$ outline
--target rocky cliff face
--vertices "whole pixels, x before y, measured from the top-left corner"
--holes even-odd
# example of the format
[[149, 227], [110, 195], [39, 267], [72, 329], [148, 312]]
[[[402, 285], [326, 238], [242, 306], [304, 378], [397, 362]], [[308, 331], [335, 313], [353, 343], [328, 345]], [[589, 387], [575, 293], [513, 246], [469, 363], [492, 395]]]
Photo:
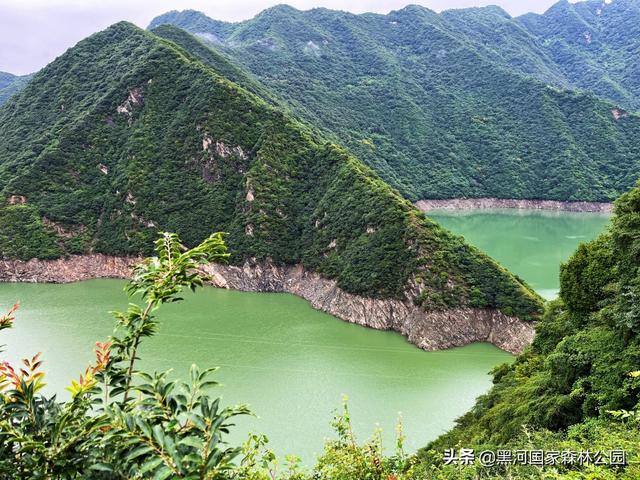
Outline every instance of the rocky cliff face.
[[[508, 352], [519, 353], [533, 340], [535, 325], [490, 309], [456, 308], [443, 311], [426, 311], [409, 300], [409, 295], [405, 300], [367, 298], [347, 293], [337, 287], [336, 283], [306, 270], [301, 266], [279, 266], [247, 262], [242, 267], [218, 265], [211, 265], [204, 268], [204, 272], [210, 276], [212, 285], [221, 288], [231, 288], [244, 291], [271, 292], [287, 292], [304, 298], [315, 308], [350, 322], [376, 329], [397, 331], [406, 337], [408, 341], [425, 350], [438, 350], [481, 341], [490, 342]], [[97, 278], [127, 278], [136, 259], [98, 255], [88, 255], [48, 261], [34, 259], [29, 261], [8, 260], [0, 261], [0, 281], [51, 282], [62, 283]]]
[[513, 317], [509, 317], [496, 310], [464, 308], [451, 309], [444, 311], [426, 311], [409, 300], [382, 299], [366, 298], [347, 293], [337, 287], [335, 282], [305, 270], [300, 266], [283, 267], [247, 263], [242, 267], [214, 265], [206, 268], [206, 272], [211, 276], [213, 285], [247, 291], [288, 292], [306, 299], [313, 307], [350, 322], [377, 329], [398, 331], [412, 343], [425, 350], [435, 350], [465, 345], [476, 341], [488, 341], [511, 353], [521, 352], [533, 339], [534, 325]]
[[546, 200], [530, 200], [510, 199], [488, 198], [461, 198], [457, 199], [433, 200], [419, 200], [415, 205], [421, 210], [425, 212], [432, 210], [448, 210], [453, 209], [460, 210], [505, 208], [510, 209], [527, 209], [578, 212], [589, 212], [610, 213], [613, 209], [613, 203], [593, 202], [587, 202], [579, 201], [573, 202]]
[[52, 260], [44, 260], [32, 259], [28, 261], [14, 260], [0, 260], [0, 281], [5, 282], [56, 283], [66, 283], [97, 278], [126, 278], [130, 276], [132, 267], [140, 259], [129, 257], [118, 257], [96, 254], [92, 255], [74, 256]]

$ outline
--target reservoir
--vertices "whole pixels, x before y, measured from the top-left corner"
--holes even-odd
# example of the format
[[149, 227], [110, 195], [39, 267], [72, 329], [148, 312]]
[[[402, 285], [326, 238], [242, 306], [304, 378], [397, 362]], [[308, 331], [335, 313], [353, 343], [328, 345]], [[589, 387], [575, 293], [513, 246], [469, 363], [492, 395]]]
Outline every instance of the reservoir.
[[546, 299], [556, 298], [559, 288], [559, 269], [561, 263], [567, 261], [579, 244], [593, 239], [604, 230], [609, 219], [609, 214], [564, 212], [540, 210], [493, 209], [489, 210], [442, 210], [429, 212], [428, 216], [444, 227], [464, 237], [467, 241], [494, 258], [512, 272], [522, 278], [541, 295]]
[[[397, 333], [376, 331], [350, 324], [311, 308], [306, 301], [288, 294], [238, 292], [207, 287], [194, 294], [186, 294], [184, 303], [165, 305], [160, 311], [161, 326], [158, 334], [143, 344], [141, 366], [148, 370], [173, 370], [175, 376], [185, 376], [193, 362], [202, 368], [220, 366], [216, 379], [224, 384], [211, 393], [222, 396], [224, 404], [248, 403], [257, 416], [241, 420], [230, 439], [240, 444], [249, 432], [267, 434], [277, 455], [298, 454], [308, 466], [322, 450], [323, 440], [333, 435], [329, 424], [344, 395], [348, 395], [356, 435], [361, 442], [369, 438], [379, 425], [389, 454], [393, 449], [397, 416], [402, 413], [407, 450], [414, 451], [447, 430], [492, 384], [488, 371], [514, 357], [489, 344], [476, 344], [439, 352], [425, 352], [412, 345]], [[109, 311], [127, 308], [123, 280], [94, 280], [72, 284], [0, 284], [0, 307], [4, 311], [17, 300], [22, 303], [13, 329], [2, 333], [0, 344], [7, 344], [3, 358], [15, 360], [42, 351], [45, 362], [47, 392], [69, 398], [64, 388], [92, 361], [94, 342], [106, 340], [114, 325]], [[430, 216], [499, 260], [547, 297], [555, 296], [558, 286], [557, 276], [559, 263], [566, 260], [579, 242], [592, 239], [605, 227], [606, 215], [507, 211], [483, 212], [439, 212]]]

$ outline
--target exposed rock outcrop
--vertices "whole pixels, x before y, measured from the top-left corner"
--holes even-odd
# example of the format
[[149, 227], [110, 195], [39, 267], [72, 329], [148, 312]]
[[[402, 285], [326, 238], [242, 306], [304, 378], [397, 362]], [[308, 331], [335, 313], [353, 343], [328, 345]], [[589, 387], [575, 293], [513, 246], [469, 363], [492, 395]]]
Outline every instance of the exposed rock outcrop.
[[118, 257], [96, 254], [92, 255], [75, 256], [53, 260], [46, 260], [32, 259], [27, 261], [15, 260], [0, 260], [0, 281], [7, 282], [53, 283], [66, 283], [97, 278], [126, 278], [130, 276], [133, 265], [141, 259], [130, 257]]
[[597, 202], [585, 202], [581, 201], [571, 202], [563, 201], [541, 200], [504, 199], [492, 198], [459, 198], [455, 199], [447, 199], [421, 200], [417, 201], [415, 205], [421, 210], [426, 212], [432, 210], [460, 210], [483, 209], [494, 209], [498, 208], [519, 209], [552, 210], [557, 211], [610, 213], [613, 209], [613, 203]]
[[[427, 311], [417, 306], [408, 298], [402, 300], [366, 298], [348, 293], [339, 288], [334, 281], [326, 279], [317, 274], [307, 271], [301, 266], [280, 266], [247, 262], [242, 266], [209, 265], [203, 271], [210, 276], [212, 285], [221, 288], [230, 288], [247, 291], [292, 293], [305, 299], [315, 308], [324, 311], [349, 322], [377, 329], [398, 331], [412, 343], [425, 350], [436, 350], [465, 345], [473, 342], [487, 341], [510, 353], [519, 353], [533, 340], [535, 325], [490, 309], [456, 308], [443, 311]], [[49, 261], [33, 259], [28, 261], [10, 260], [0, 260], [0, 281], [47, 282], [63, 283], [98, 278], [127, 278], [131, 272], [131, 267], [140, 259], [95, 255], [84, 255]]]
[[629, 116], [629, 113], [621, 109], [615, 108], [611, 110], [611, 111], [613, 118], [617, 121], [621, 119], [621, 118], [625, 118]]
[[129, 90], [127, 99], [120, 105], [116, 109], [118, 113], [127, 115], [127, 116], [131, 117], [134, 108], [144, 105], [143, 88], [141, 87], [137, 87]]
[[8, 200], [9, 205], [15, 205], [26, 204], [27, 202], [27, 197], [26, 197], [22, 195], [11, 195]]
[[407, 337], [410, 342], [425, 350], [436, 350], [465, 345], [476, 341], [486, 341], [512, 353], [519, 353], [532, 341], [534, 334], [534, 324], [513, 317], [509, 317], [496, 310], [486, 309], [459, 308], [442, 311], [427, 311], [417, 306], [409, 299], [402, 300], [366, 298], [348, 293], [338, 288], [335, 281], [326, 279], [317, 274], [307, 271], [301, 266], [280, 266], [246, 263], [242, 267], [214, 265], [205, 268], [215, 286], [250, 291], [288, 292], [306, 299], [314, 308], [324, 311], [349, 322], [381, 330], [394, 330]]

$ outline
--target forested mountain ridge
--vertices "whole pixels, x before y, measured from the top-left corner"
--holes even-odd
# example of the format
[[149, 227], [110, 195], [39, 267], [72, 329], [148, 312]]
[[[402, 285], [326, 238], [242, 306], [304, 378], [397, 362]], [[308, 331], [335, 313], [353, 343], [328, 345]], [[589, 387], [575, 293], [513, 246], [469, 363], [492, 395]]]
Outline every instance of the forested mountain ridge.
[[516, 20], [529, 32], [533, 35], [546, 54], [560, 70], [568, 85], [590, 90], [602, 97], [619, 103], [622, 107], [636, 111], [640, 109], [640, 0], [590, 0], [574, 3], [563, 0], [555, 5], [542, 15], [530, 14], [520, 17]]
[[640, 107], [640, 78], [638, 67], [640, 55], [640, 2], [636, 0], [618, 0], [614, 1], [590, 0], [572, 3], [562, 0], [551, 7], [543, 14], [530, 13], [514, 18], [498, 7], [477, 8], [443, 11], [442, 16], [450, 29], [465, 37], [489, 58], [504, 67], [556, 86], [588, 90], [617, 104], [622, 108], [637, 111]]
[[[48, 258], [93, 252], [119, 255], [147, 253], [158, 230], [176, 231], [191, 246], [217, 230], [226, 231], [233, 262], [255, 261], [302, 265], [337, 282], [344, 291], [364, 296], [384, 298], [402, 296], [411, 283], [413, 301], [432, 310], [459, 305], [500, 308], [505, 313], [528, 318], [539, 312], [540, 300], [528, 287], [489, 258], [429, 220], [352, 155], [220, 75], [175, 44], [124, 22], [83, 40], [36, 75], [26, 88], [0, 109], [0, 188], [5, 201], [0, 209], [0, 251], [7, 258]], [[232, 65], [220, 65], [218, 69], [237, 73]]]
[[368, 14], [356, 15], [319, 8], [304, 12], [283, 5], [266, 10], [251, 20], [238, 23], [218, 22], [194, 11], [171, 12], [155, 19], [149, 28], [169, 23], [192, 32], [212, 47], [236, 61], [287, 102], [298, 115], [328, 132], [339, 142], [349, 147], [410, 200], [425, 198], [486, 197], [563, 200], [610, 201], [632, 186], [640, 173], [640, 148], [636, 140], [640, 131], [640, 118], [633, 111], [598, 98], [592, 93], [567, 90], [572, 84], [545, 46], [519, 19], [513, 19], [497, 7], [447, 11], [441, 14], [413, 5], [386, 15]]
[[10, 73], [6, 72], [0, 72], [0, 90], [11, 84], [17, 77], [14, 75]]
[[10, 96], [19, 91], [24, 87], [32, 75], [17, 76], [6, 72], [0, 72], [0, 106], [7, 101]]

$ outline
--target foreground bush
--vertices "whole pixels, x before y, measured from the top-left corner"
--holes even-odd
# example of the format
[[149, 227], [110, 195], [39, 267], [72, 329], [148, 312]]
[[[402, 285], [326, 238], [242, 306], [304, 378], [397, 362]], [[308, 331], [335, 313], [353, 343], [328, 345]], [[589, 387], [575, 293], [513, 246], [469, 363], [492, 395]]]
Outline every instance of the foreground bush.
[[[136, 370], [137, 352], [142, 340], [153, 335], [157, 327], [156, 311], [164, 303], [180, 301], [179, 293], [186, 288], [194, 290], [205, 282], [196, 269], [205, 262], [226, 260], [226, 248], [220, 234], [214, 234], [191, 251], [184, 249], [175, 235], [165, 233], [156, 243], [157, 256], [146, 260], [136, 267], [127, 289], [132, 296], [142, 301], [141, 305], [132, 303], [126, 312], [116, 312], [116, 330], [110, 341], [96, 344], [96, 361], [68, 388], [72, 400], [60, 403], [55, 397], [48, 398], [38, 393], [44, 385], [39, 354], [17, 369], [5, 362], [1, 366], [0, 429], [0, 476], [7, 479], [44, 478], [222, 478], [235, 468], [233, 461], [242, 451], [240, 447], [227, 445], [225, 438], [235, 416], [248, 414], [249, 410], [243, 406], [222, 408], [218, 399], [212, 401], [204, 392], [216, 383], [209, 378], [213, 370], [200, 371], [195, 365], [191, 369], [188, 382], [167, 380], [167, 372], [150, 374]], [[0, 322], [1, 329], [11, 328], [17, 305]]]

